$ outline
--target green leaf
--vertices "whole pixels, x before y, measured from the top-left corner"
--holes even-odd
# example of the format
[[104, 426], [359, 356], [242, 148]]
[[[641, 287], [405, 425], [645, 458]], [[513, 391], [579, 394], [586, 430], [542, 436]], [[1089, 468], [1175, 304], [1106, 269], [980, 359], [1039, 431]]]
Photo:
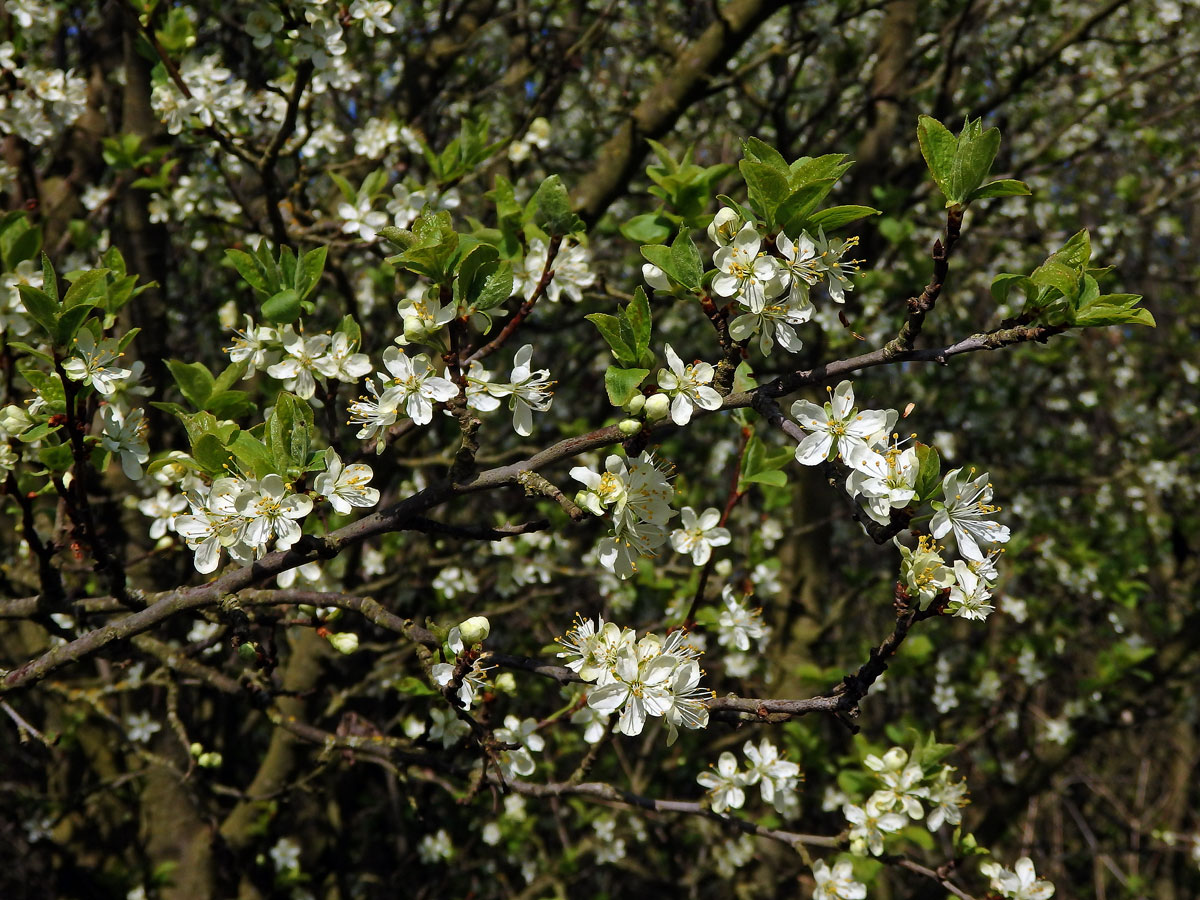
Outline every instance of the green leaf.
[[935, 182], [944, 195], [950, 201], [952, 193], [952, 180], [958, 142], [952, 133], [939, 121], [929, 116], [923, 115], [918, 117], [918, 142], [929, 171]]
[[235, 249], [227, 249], [225, 253], [243, 279], [256, 291], [263, 294], [270, 294], [271, 292], [267, 274], [260, 260], [256, 257], [243, 251]]
[[809, 183], [792, 191], [776, 210], [776, 219], [783, 232], [790, 234], [798, 234], [808, 224], [809, 218], [818, 205], [827, 195], [835, 182], [834, 178], [826, 178]]
[[70, 308], [87, 300], [98, 285], [104, 281], [108, 273], [108, 269], [100, 268], [83, 272], [71, 285], [66, 292], [62, 302], [63, 308]]
[[650, 369], [638, 368], [623, 368], [611, 366], [606, 369], [604, 378], [606, 390], [611, 404], [615, 407], [623, 407], [634, 395], [640, 385], [649, 374]]
[[295, 253], [290, 246], [285, 245], [279, 248], [279, 255], [278, 266], [281, 276], [281, 287], [296, 284], [297, 262]]
[[999, 304], [1006, 302], [1013, 288], [1017, 288], [1028, 297], [1036, 293], [1037, 287], [1028, 276], [1016, 273], [1000, 273], [994, 277], [991, 287], [991, 291], [994, 301]]
[[967, 122], [958, 139], [958, 144], [950, 182], [951, 189], [954, 193], [953, 203], [965, 204], [969, 197], [982, 183], [989, 173], [1001, 141], [1000, 131], [995, 127], [980, 132], [980, 123], [977, 119], [974, 123]]
[[703, 270], [703, 263], [699, 252], [692, 240], [689, 229], [681, 228], [671, 247], [672, 269], [669, 273], [677, 282], [692, 291], [700, 291]]
[[880, 211], [870, 207], [858, 205], [845, 205], [831, 207], [811, 214], [808, 218], [806, 227], [813, 228], [822, 227], [828, 231], [872, 215], [880, 215]]
[[739, 164], [739, 168], [747, 185], [748, 197], [752, 205], [764, 220], [769, 230], [775, 225], [775, 212], [789, 195], [789, 186], [788, 179], [784, 174], [768, 165], [744, 158]]
[[182, 394], [196, 409], [201, 410], [205, 408], [214, 388], [214, 377], [202, 363], [188, 363], [173, 359], [165, 361]]
[[928, 500], [937, 495], [940, 490], [940, 458], [938, 452], [933, 447], [917, 442], [914, 447], [919, 463], [919, 468], [915, 486], [916, 495], [919, 500]]
[[306, 252], [299, 262], [295, 275], [294, 286], [301, 299], [306, 298], [315, 288], [319, 282], [324, 270], [328, 249], [325, 245]]
[[61, 426], [52, 426], [50, 423], [47, 422], [36, 425], [16, 436], [23, 443], [32, 443], [36, 441], [41, 440], [50, 434], [58, 431]]
[[582, 232], [586, 229], [583, 222], [572, 210], [569, 195], [560, 177], [553, 175], [543, 181], [533, 196], [532, 200], [539, 214], [537, 224], [550, 235], [559, 236]]
[[491, 309], [507, 301], [513, 292], [514, 280], [511, 264], [507, 261], [503, 261], [492, 273], [488, 275], [472, 302], [473, 308], [479, 311]]
[[295, 289], [286, 289], [277, 293], [262, 303], [261, 311], [262, 318], [268, 323], [285, 324], [293, 322], [299, 318], [301, 311], [301, 298]]
[[786, 179], [789, 175], [789, 166], [783, 156], [775, 149], [756, 137], [751, 137], [744, 140], [742, 144], [744, 157], [754, 162], [763, 164], [779, 173]]
[[357, 192], [345, 178], [334, 172], [328, 172], [329, 176], [341, 193], [345, 201], [350, 204], [355, 204], [357, 200]]
[[298, 473], [307, 463], [313, 427], [313, 416], [311, 408], [306, 401], [284, 390], [277, 397], [274, 409], [266, 424], [266, 452], [273, 461], [275, 471], [281, 474], [291, 471]]
[[234, 470], [235, 458], [232, 452], [227, 449], [215, 433], [206, 433], [198, 436], [196, 440], [192, 442], [192, 455], [195, 460], [206, 472], [217, 477], [222, 477], [228, 475]]
[[1003, 179], [988, 183], [974, 190], [967, 199], [968, 201], [1013, 196], [1027, 196], [1032, 194], [1031, 189], [1023, 182], [1013, 179]]
[[244, 376], [248, 369], [248, 364], [245, 360], [240, 362], [231, 362], [217, 377], [212, 386], [212, 394], [216, 395], [229, 390], [238, 380]]
[[69, 443], [40, 447], [37, 454], [39, 460], [48, 471], [58, 473], [66, 472], [71, 468], [74, 462], [72, 450]]
[[25, 284], [17, 285], [20, 296], [27, 313], [38, 323], [52, 340], [56, 339], [59, 308], [57, 301], [41, 289]]
[[56, 274], [52, 264], [47, 254], [44, 251], [41, 256], [43, 275], [43, 282], [42, 289], [46, 294], [55, 304], [59, 304], [59, 294]]
[[845, 154], [827, 154], [816, 158], [803, 157], [793, 162], [790, 166], [789, 186], [793, 190], [818, 182], [828, 182], [829, 189], [854, 163], [845, 161]]
[[6, 345], [11, 349], [33, 357], [47, 363], [53, 364], [53, 357], [49, 354], [25, 342], [17, 340], [9, 340]]
[[237, 419], [254, 411], [257, 407], [247, 392], [239, 390], [214, 391], [204, 404], [204, 409], [223, 419]]
[[1079, 291], [1080, 273], [1052, 257], [1030, 275], [1030, 280], [1036, 285], [1053, 287], [1066, 297], [1071, 298]]
[[629, 303], [623, 312], [623, 316], [629, 321], [634, 338], [634, 348], [639, 356], [648, 349], [651, 336], [652, 318], [648, 300], [644, 290], [640, 285], [635, 288], [633, 300]]
[[1049, 257], [1073, 268], [1082, 269], [1090, 262], [1092, 252], [1090, 242], [1090, 235], [1086, 227], [1075, 234], [1058, 250]]
[[286, 468], [277, 466], [277, 461], [263, 443], [248, 431], [238, 430], [227, 450], [235, 457], [243, 471], [251, 471], [257, 479], [276, 472], [282, 474], [286, 472]]
[[658, 213], [649, 213], [636, 216], [620, 226], [620, 231], [623, 236], [632, 241], [642, 244], [656, 244], [664, 242], [671, 236], [672, 229], [670, 220]]
[[614, 357], [620, 365], [627, 367], [636, 367], [639, 354], [622, 333], [621, 327], [622, 321], [619, 317], [600, 313], [595, 313], [584, 316], [596, 326], [611, 349]]
[[[498, 261], [499, 254], [495, 247], [485, 244], [477, 244], [469, 249], [462, 257], [458, 265], [457, 277], [462, 289], [462, 296], [466, 296], [469, 290], [476, 280], [476, 276], [483, 267]], [[487, 271], [479, 278], [480, 284], [486, 277]]]
[[59, 318], [56, 328], [54, 340], [58, 346], [69, 347], [81, 326], [93, 312], [94, 308], [91, 304], [80, 304], [65, 310]]

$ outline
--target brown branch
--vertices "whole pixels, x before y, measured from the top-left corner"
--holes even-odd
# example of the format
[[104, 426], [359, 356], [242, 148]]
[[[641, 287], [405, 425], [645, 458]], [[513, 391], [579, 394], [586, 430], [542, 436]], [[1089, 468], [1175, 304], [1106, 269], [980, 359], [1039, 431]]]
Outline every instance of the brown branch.
[[691, 43], [681, 49], [664, 77], [646, 93], [599, 152], [594, 167], [577, 185], [573, 199], [575, 210], [589, 226], [597, 222], [616, 197], [626, 191], [647, 149], [646, 138], [657, 139], [668, 133], [692, 104], [704, 96], [713, 75], [722, 73], [727, 63], [770, 15], [787, 4], [786, 0], [732, 0], [717, 10], [716, 19]]
[[838, 838], [819, 835], [810, 835], [768, 828], [744, 819], [718, 814], [699, 802], [654, 799], [601, 782], [535, 784], [514, 779], [505, 786], [515, 793], [536, 798], [574, 796], [646, 811], [701, 816], [732, 830], [767, 838], [784, 843], [791, 847], [810, 846], [833, 848], [840, 846]]
[[[180, 612], [211, 606], [226, 594], [236, 593], [307, 562], [333, 558], [348, 547], [380, 534], [408, 529], [420, 514], [458, 496], [519, 484], [529, 473], [593, 450], [619, 443], [625, 438], [615, 424], [560, 441], [525, 460], [487, 470], [465, 484], [438, 483], [322, 537], [306, 536], [287, 551], [275, 551], [247, 566], [234, 569], [204, 585], [164, 592], [147, 608], [76, 639], [14, 669], [0, 681], [0, 693], [32, 684], [58, 668], [87, 657], [110, 643], [140, 634]], [[935, 361], [943, 364], [954, 356], [1031, 341], [1042, 341], [1066, 330], [1066, 326], [1029, 325], [1009, 328], [972, 336], [946, 347], [907, 351], [888, 358], [883, 349], [790, 374], [750, 391], [732, 394], [723, 399], [722, 410], [752, 406], [758, 393], [775, 399], [803, 386], [818, 383], [859, 370], [901, 361]], [[716, 411], [697, 410], [693, 420]]]

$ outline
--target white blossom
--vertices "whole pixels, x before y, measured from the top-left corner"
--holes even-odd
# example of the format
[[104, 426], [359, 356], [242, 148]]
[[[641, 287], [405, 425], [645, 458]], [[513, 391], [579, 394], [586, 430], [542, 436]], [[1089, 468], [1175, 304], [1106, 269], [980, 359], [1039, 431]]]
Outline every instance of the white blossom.
[[708, 508], [698, 516], [692, 508], [685, 506], [680, 511], [682, 527], [671, 533], [671, 544], [677, 552], [691, 555], [694, 565], [703, 566], [710, 559], [713, 548], [728, 545], [731, 541], [730, 531], [719, 525], [721, 514], [716, 508]]
[[715, 374], [714, 366], [705, 362], [685, 365], [668, 343], [664, 348], [669, 369], [659, 371], [658, 380], [664, 392], [671, 397], [671, 419], [677, 425], [685, 425], [690, 421], [694, 407], [712, 410], [719, 409], [722, 402], [721, 395], [710, 386]]
[[712, 809], [716, 813], [721, 813], [730, 808], [741, 809], [745, 799], [745, 774], [738, 771], [737, 761], [733, 753], [726, 751], [719, 756], [716, 771], [706, 771], [697, 776], [697, 782], [709, 791]]
[[791, 407], [791, 414], [803, 428], [811, 433], [798, 444], [795, 454], [797, 461], [804, 465], [816, 465], [840, 454], [849, 462], [859, 455], [872, 452], [871, 443], [895, 421], [896, 411], [872, 410], [859, 410], [854, 407], [854, 395], [852, 383], [845, 379], [830, 391], [830, 399], [822, 408], [806, 400], [797, 400]]
[[378, 503], [380, 494], [378, 490], [367, 486], [373, 476], [371, 468], [364, 464], [355, 464], [344, 466], [339, 455], [332, 448], [326, 452], [326, 471], [316, 477], [314, 487], [317, 493], [325, 497], [338, 513], [344, 515], [350, 514], [353, 508], [370, 508]]

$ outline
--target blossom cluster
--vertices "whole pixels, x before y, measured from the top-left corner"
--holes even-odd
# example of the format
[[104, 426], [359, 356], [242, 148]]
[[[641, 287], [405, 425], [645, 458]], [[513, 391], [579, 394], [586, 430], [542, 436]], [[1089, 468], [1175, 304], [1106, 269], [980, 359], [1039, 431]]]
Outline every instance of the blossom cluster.
[[666, 524], [675, 513], [670, 504], [673, 490], [665, 474], [656, 465], [652, 456], [644, 451], [628, 465], [621, 457], [614, 455], [607, 456], [603, 475], [583, 466], [571, 468], [570, 475], [586, 487], [576, 495], [576, 503], [598, 516], [611, 512], [613, 522], [613, 534], [601, 539], [598, 546], [600, 563], [621, 578], [630, 578], [637, 570], [637, 558], [654, 556], [654, 551], [666, 541], [668, 535]]
[[259, 370], [282, 382], [285, 389], [306, 400], [313, 400], [318, 381], [324, 386], [326, 378], [352, 384], [372, 370], [367, 354], [357, 352], [357, 340], [343, 331], [306, 335], [295, 330], [290, 324], [279, 328], [266, 325], [256, 325], [250, 316], [246, 314], [244, 329], [235, 331], [235, 337], [227, 351], [232, 362], [247, 364], [246, 379]]
[[[795, 329], [813, 316], [814, 308], [810, 298], [810, 288], [824, 278], [830, 298], [839, 304], [844, 302], [846, 292], [854, 289], [851, 279], [860, 263], [842, 257], [857, 244], [857, 237], [843, 240], [826, 237], [822, 229], [815, 238], [805, 230], [794, 240], [782, 232], [774, 239], [775, 255], [764, 250], [762, 236], [753, 222], [744, 222], [737, 211], [723, 206], [708, 228], [709, 237], [719, 247], [712, 258], [718, 272], [711, 285], [715, 294], [735, 301], [747, 310], [730, 321], [729, 333], [736, 341], [748, 341], [756, 337], [762, 354], [769, 355], [776, 341], [788, 351], [800, 351], [802, 342]], [[668, 286], [661, 272], [647, 271], [648, 280], [655, 287]]]
[[0, 132], [14, 134], [35, 147], [49, 143], [77, 120], [87, 110], [87, 81], [70, 70], [42, 69], [31, 63], [19, 64], [11, 41], [0, 42], [0, 73], [8, 83], [4, 92], [0, 93]]
[[752, 741], [746, 741], [742, 749], [748, 763], [744, 771], [739, 768], [737, 759], [731, 751], [721, 753], [714, 771], [706, 771], [697, 776], [697, 782], [709, 791], [713, 811], [719, 813], [731, 808], [741, 809], [745, 801], [745, 788], [757, 785], [763, 802], [772, 804], [777, 811], [785, 815], [794, 814], [797, 805], [796, 788], [801, 775], [799, 766], [781, 757], [778, 748], [764, 736], [756, 747]]
[[[269, 474], [258, 480], [232, 475], [217, 479], [209, 487], [193, 476], [185, 479], [185, 495], [191, 513], [174, 517], [171, 526], [193, 551], [195, 568], [204, 575], [215, 571], [223, 549], [237, 562], [245, 564], [263, 556], [272, 542], [277, 549], [288, 549], [299, 539], [302, 533], [300, 521], [313, 509], [313, 499], [306, 494], [292, 493], [290, 485], [279, 474]], [[337, 453], [329, 449], [326, 453], [326, 470], [314, 480], [317, 493], [327, 499], [337, 512], [347, 514], [355, 507], [368, 509], [379, 501], [379, 491], [368, 486], [373, 474], [369, 466], [358, 464], [345, 466]], [[174, 507], [169, 499], [155, 504], [170, 510]]]
[[679, 726], [698, 730], [707, 726], [709, 717], [706, 701], [712, 697], [711, 691], [698, 687], [702, 672], [697, 661], [700, 652], [686, 643], [685, 631], [675, 631], [663, 638], [649, 633], [638, 639], [634, 631], [597, 618], [595, 625], [590, 619], [581, 619], [557, 641], [564, 648], [557, 654], [584, 681], [597, 685], [587, 696], [588, 707], [602, 714], [620, 713], [615, 732], [631, 736], [640, 734], [648, 716], [664, 718], [668, 732], [668, 746], [676, 742]]
[[[899, 831], [911, 821], [924, 820], [927, 828], [933, 832], [946, 823], [961, 824], [961, 809], [968, 802], [965, 781], [950, 781], [954, 770], [946, 765], [931, 775], [902, 748], [894, 746], [882, 756], [868, 755], [863, 764], [875, 773], [881, 787], [874, 791], [862, 806], [846, 802], [842, 810], [850, 826], [849, 835], [852, 852], [861, 855], [883, 855], [885, 835]], [[926, 802], [930, 808], [926, 817]]]
[[[1000, 508], [992, 504], [992, 487], [987, 473], [977, 475], [974, 469], [955, 468], [946, 474], [941, 482], [942, 499], [930, 501], [934, 511], [930, 524], [930, 536], [920, 536], [915, 550], [897, 544], [902, 555], [901, 582], [924, 610], [941, 591], [950, 588], [949, 611], [958, 617], [982, 620], [995, 608], [989, 601], [997, 578], [995, 560], [1000, 550], [980, 547], [1008, 542], [1011, 532], [992, 518]], [[905, 508], [917, 500], [917, 486], [921, 465], [915, 446], [904, 447], [891, 432], [898, 418], [897, 410], [861, 410], [855, 406], [853, 385], [844, 380], [830, 391], [830, 399], [822, 407], [803, 399], [792, 403], [791, 413], [808, 435], [796, 446], [795, 457], [803, 465], [815, 465], [839, 459], [850, 468], [845, 487], [852, 497], [862, 498], [867, 515], [880, 524], [889, 524], [893, 510]], [[948, 567], [935, 540], [951, 534], [962, 558]]]

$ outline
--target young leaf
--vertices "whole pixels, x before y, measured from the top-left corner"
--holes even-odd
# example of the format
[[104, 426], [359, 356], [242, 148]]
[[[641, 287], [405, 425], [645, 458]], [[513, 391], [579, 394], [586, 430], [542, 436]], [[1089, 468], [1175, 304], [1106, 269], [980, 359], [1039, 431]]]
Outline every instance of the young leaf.
[[227, 249], [225, 253], [243, 279], [256, 291], [263, 294], [271, 293], [265, 270], [257, 257], [243, 251], [235, 249]]
[[649, 369], [639, 368], [622, 368], [611, 366], [606, 369], [604, 378], [606, 390], [611, 404], [615, 407], [622, 407], [632, 398], [640, 385], [649, 374]]
[[652, 318], [648, 300], [643, 289], [640, 285], [635, 288], [633, 299], [623, 312], [623, 317], [629, 321], [634, 339], [633, 345], [639, 356], [648, 349], [651, 335]]
[[682, 227], [671, 246], [672, 271], [668, 274], [682, 285], [692, 291], [699, 291], [703, 272], [703, 263], [699, 252], [692, 240], [689, 230]]
[[628, 367], [636, 367], [638, 356], [636, 349], [626, 339], [622, 334], [621, 326], [622, 320], [615, 316], [595, 312], [584, 317], [595, 325], [611, 349], [614, 357], [620, 365]]
[[560, 177], [553, 175], [543, 181], [532, 198], [539, 214], [537, 224], [551, 235], [565, 235], [585, 231], [584, 222], [572, 210], [568, 193]]
[[63, 298], [62, 305], [65, 309], [72, 307], [87, 300], [91, 295], [96, 287], [103, 282], [108, 273], [108, 269], [101, 268], [85, 271], [70, 285]]
[[214, 388], [214, 377], [202, 363], [186, 363], [175, 359], [167, 361], [167, 365], [179, 388], [184, 397], [197, 409], [201, 410], [205, 408]]
[[938, 452], [933, 447], [917, 442], [914, 447], [919, 463], [919, 468], [915, 486], [916, 497], [920, 500], [927, 500], [937, 495], [940, 488], [940, 458]]
[[918, 140], [920, 149], [932, 177], [948, 201], [952, 202], [952, 178], [958, 143], [953, 134], [939, 121], [929, 116], [923, 115], [918, 117]]
[[811, 214], [808, 218], [806, 227], [811, 228], [820, 227], [831, 230], [872, 215], [880, 215], [880, 210], [865, 206], [857, 205], [845, 205], [831, 207]]
[[1029, 187], [1023, 182], [1013, 179], [1003, 179], [988, 183], [974, 190], [967, 199], [968, 201], [1013, 196], [1028, 196], [1032, 193]]
[[261, 307], [261, 314], [264, 321], [277, 324], [286, 324], [294, 321], [299, 318], [301, 310], [300, 296], [295, 289], [285, 289], [264, 301]]

